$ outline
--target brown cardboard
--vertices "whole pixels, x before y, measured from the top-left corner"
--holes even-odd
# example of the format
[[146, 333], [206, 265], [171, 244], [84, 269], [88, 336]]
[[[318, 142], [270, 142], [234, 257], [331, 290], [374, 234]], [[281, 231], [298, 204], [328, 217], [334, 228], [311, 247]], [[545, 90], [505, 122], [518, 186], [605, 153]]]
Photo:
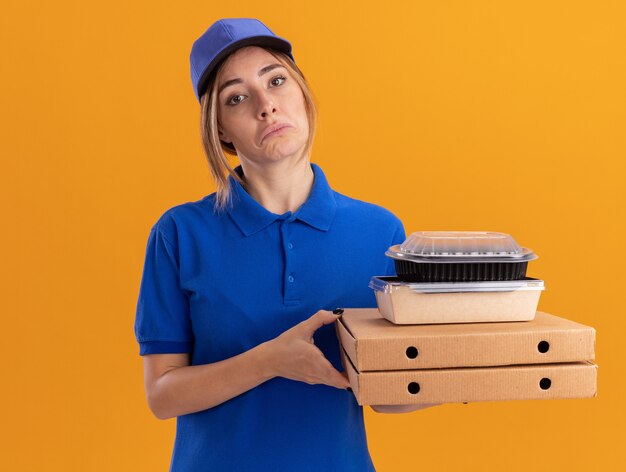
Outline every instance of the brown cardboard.
[[342, 361], [347, 372], [353, 392], [359, 405], [404, 405], [426, 403], [445, 403], [491, 401], [545, 399], [587, 398], [596, 396], [597, 374], [597, 366], [590, 362], [528, 365], [503, 367], [408, 370], [371, 372], [357, 372], [344, 350], [341, 350]]
[[343, 316], [336, 324], [337, 336], [358, 372], [444, 368], [519, 365], [588, 361], [594, 359], [595, 343], [595, 329], [572, 321], [538, 311], [533, 321], [484, 323], [423, 325], [396, 325], [385, 319], [374, 309], [345, 309]]
[[388, 292], [374, 291], [381, 316], [396, 324], [423, 324], [528, 321], [534, 318], [541, 292], [537, 290], [528, 291], [520, 290], [505, 292], [496, 291], [490, 292], [427, 293], [417, 293], [404, 286], [399, 286]]

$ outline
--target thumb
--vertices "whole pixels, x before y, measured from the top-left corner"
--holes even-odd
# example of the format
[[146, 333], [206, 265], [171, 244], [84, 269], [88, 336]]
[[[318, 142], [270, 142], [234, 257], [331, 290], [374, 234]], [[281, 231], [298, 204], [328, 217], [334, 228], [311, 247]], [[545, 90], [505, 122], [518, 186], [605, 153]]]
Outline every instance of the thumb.
[[309, 318], [303, 322], [305, 330], [308, 335], [312, 335], [316, 330], [323, 326], [334, 322], [340, 318], [341, 314], [337, 315], [330, 311], [324, 310], [320, 310]]

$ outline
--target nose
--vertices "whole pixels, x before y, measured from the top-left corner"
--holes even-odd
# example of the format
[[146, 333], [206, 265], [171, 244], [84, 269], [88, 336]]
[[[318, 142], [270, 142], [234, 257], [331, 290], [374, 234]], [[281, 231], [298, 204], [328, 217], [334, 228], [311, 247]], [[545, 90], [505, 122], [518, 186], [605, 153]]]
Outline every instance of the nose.
[[259, 109], [258, 114], [260, 119], [265, 119], [272, 114], [276, 113], [277, 109], [275, 104], [271, 97], [266, 93], [262, 93], [259, 98]]

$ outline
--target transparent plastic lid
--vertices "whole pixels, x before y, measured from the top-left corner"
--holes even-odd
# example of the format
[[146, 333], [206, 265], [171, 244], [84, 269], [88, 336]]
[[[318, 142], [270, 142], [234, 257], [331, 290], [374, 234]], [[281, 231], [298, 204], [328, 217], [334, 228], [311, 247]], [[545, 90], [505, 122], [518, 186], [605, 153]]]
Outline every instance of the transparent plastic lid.
[[428, 260], [434, 262], [438, 260], [475, 261], [505, 262], [510, 261], [520, 262], [538, 258], [530, 249], [519, 246], [511, 236], [505, 233], [489, 232], [465, 231], [422, 231], [413, 233], [400, 245], [392, 246], [387, 253], [388, 256], [410, 260]]
[[521, 280], [499, 281], [459, 282], [406, 282], [400, 281], [397, 277], [385, 276], [375, 276], [371, 278], [368, 286], [374, 290], [387, 293], [391, 293], [399, 289], [405, 288], [418, 293], [444, 293], [467, 292], [501, 292], [524, 291], [541, 291], [545, 290], [545, 285], [543, 280], [531, 278], [526, 278]]

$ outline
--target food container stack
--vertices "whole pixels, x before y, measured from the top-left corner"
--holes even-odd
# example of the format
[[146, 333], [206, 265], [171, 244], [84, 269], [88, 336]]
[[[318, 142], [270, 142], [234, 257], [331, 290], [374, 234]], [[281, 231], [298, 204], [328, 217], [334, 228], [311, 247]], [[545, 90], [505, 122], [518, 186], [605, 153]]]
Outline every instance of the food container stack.
[[510, 235], [491, 232], [418, 232], [410, 235], [402, 245], [391, 246], [385, 255], [394, 259], [397, 277], [373, 277], [369, 287], [374, 288], [381, 315], [396, 324], [453, 323], [504, 321], [528, 321], [534, 318], [540, 295], [544, 287], [543, 280], [526, 278], [527, 264], [538, 257], [529, 249], [520, 247]]
[[509, 234], [483, 232], [421, 232], [411, 234], [402, 245], [392, 246], [385, 254], [395, 260], [397, 277], [372, 277], [370, 286], [375, 292], [378, 309], [347, 309], [336, 326], [342, 349], [342, 361], [358, 403], [362, 405], [391, 405], [533, 399], [576, 398], [596, 396], [597, 367], [593, 362], [595, 355], [595, 329], [536, 310], [544, 281], [526, 277], [528, 262], [538, 258], [530, 249], [520, 247]]

